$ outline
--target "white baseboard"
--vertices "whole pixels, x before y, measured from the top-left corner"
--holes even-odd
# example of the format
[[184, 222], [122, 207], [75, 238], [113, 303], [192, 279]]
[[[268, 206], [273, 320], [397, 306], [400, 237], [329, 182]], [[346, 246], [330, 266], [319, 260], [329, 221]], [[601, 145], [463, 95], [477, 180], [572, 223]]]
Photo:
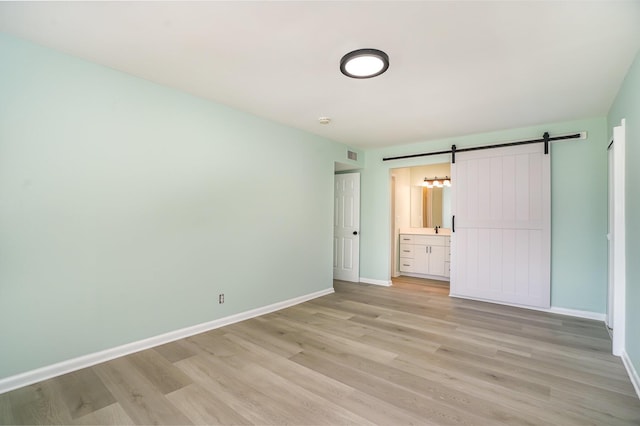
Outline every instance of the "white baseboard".
[[37, 369], [0, 379], [0, 394], [74, 371], [147, 349], [228, 325], [263, 315], [305, 302], [334, 292], [333, 288], [319, 291], [262, 307], [254, 309], [204, 323], [199, 324], [112, 348], [71, 359]]
[[595, 320], [604, 322], [606, 319], [606, 314], [602, 313], [599, 313], [588, 311], [577, 310], [552, 306], [548, 311], [548, 312], [576, 317]]
[[576, 310], [567, 308], [557, 307], [543, 308], [531, 306], [498, 301], [495, 301], [450, 293], [450, 297], [466, 299], [509, 306], [532, 310], [557, 314], [575, 317], [595, 320], [604, 322], [606, 318], [606, 314], [588, 311]]
[[629, 357], [626, 351], [623, 350], [621, 357], [628, 374], [636, 392], [639, 399], [640, 397], [640, 378], [637, 371], [634, 366]]
[[388, 286], [387, 287], [392, 285], [391, 281], [380, 280], [367, 278], [360, 277], [358, 282], [369, 284], [384, 286]]

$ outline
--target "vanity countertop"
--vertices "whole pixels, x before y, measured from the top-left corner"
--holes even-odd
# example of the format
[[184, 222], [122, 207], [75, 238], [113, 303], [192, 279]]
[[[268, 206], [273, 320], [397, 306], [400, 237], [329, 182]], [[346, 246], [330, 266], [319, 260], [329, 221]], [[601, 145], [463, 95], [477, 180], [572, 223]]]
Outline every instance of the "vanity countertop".
[[438, 229], [438, 234], [436, 234], [434, 228], [401, 228], [399, 233], [402, 234], [425, 235], [441, 235], [448, 236], [451, 234], [451, 230], [447, 228], [442, 228]]

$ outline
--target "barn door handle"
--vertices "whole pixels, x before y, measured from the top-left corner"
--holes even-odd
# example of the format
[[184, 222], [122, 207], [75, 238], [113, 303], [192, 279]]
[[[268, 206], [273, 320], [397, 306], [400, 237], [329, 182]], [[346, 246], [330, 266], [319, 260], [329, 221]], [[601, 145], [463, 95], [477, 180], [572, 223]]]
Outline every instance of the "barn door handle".
[[455, 215], [453, 215], [452, 218], [452, 232], [455, 232]]

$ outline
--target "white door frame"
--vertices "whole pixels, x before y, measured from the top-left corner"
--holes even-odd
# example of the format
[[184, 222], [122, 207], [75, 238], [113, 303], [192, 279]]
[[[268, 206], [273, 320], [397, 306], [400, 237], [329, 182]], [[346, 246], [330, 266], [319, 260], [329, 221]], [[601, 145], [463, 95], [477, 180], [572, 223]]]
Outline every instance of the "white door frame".
[[397, 277], [398, 275], [397, 255], [398, 251], [398, 240], [396, 237], [397, 233], [396, 214], [396, 176], [392, 174], [391, 177], [391, 204], [390, 208], [391, 212], [390, 216], [391, 218], [391, 226], [390, 233], [391, 247], [390, 276], [389, 281], [393, 277]]
[[612, 280], [609, 284], [609, 294], [613, 296], [612, 306], [613, 310], [612, 323], [608, 325], [612, 328], [612, 354], [619, 356], [623, 354], [625, 346], [625, 325], [626, 317], [625, 313], [626, 287], [626, 242], [625, 213], [625, 119], [621, 119], [621, 125], [613, 128], [613, 145], [609, 148], [613, 150], [613, 173], [609, 173], [613, 180], [609, 185], [613, 192], [613, 196], [608, 198], [613, 204], [610, 208], [611, 215], [610, 220], [610, 244], [609, 265], [610, 271], [609, 275]]
[[607, 240], [608, 258], [608, 280], [607, 307], [605, 321], [607, 327], [611, 330], [613, 329], [614, 295], [614, 260], [613, 245], [614, 205], [614, 200], [613, 196], [614, 192], [614, 161], [613, 136], [607, 148], [608, 172], [608, 231], [606, 236]]

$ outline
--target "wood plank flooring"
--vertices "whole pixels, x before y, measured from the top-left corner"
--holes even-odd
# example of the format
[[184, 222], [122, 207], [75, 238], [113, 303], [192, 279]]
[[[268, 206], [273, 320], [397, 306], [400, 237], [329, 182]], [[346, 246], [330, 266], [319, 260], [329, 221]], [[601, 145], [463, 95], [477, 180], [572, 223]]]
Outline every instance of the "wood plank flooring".
[[621, 425], [640, 424], [640, 404], [620, 359], [610, 355], [611, 342], [603, 323], [498, 305], [449, 298], [447, 283], [400, 277], [391, 288], [335, 281], [336, 293], [283, 310], [124, 357], [0, 395], [0, 424], [307, 424], [562, 425]]

